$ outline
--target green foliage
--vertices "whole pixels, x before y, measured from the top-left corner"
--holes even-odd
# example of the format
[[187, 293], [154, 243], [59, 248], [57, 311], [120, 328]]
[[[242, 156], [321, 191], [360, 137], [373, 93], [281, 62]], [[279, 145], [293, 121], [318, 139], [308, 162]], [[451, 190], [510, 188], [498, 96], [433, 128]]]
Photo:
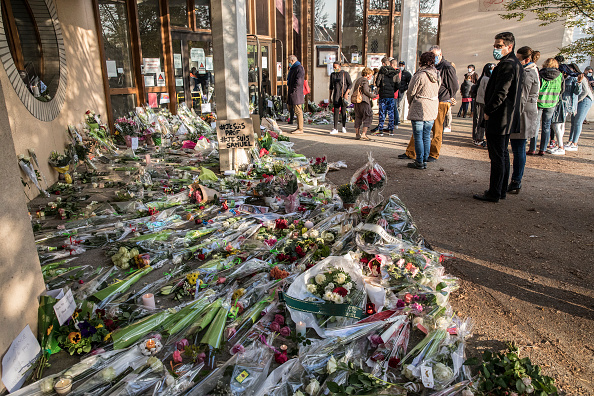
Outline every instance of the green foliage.
[[483, 362], [479, 364], [479, 360], [475, 358], [468, 359], [464, 364], [470, 366], [478, 366], [478, 391], [475, 395], [507, 395], [512, 391], [522, 394], [532, 393], [541, 396], [553, 396], [558, 394], [552, 378], [542, 374], [541, 369], [538, 365], [533, 365], [528, 357], [521, 358], [518, 356], [519, 350], [515, 345], [509, 343], [507, 351], [495, 354], [489, 351], [484, 352], [482, 358]]
[[357, 198], [361, 193], [360, 188], [354, 185], [348, 183], [342, 185], [338, 188], [337, 192], [340, 197], [345, 204], [350, 204], [355, 203]]
[[581, 28], [585, 36], [560, 49], [560, 54], [579, 62], [583, 61], [589, 56], [594, 56], [594, 28], [591, 23], [594, 22], [594, 2], [590, 0], [517, 0], [508, 2], [506, 8], [509, 14], [502, 14], [501, 17], [508, 20], [515, 19], [520, 21], [524, 19], [527, 13], [533, 13], [537, 19], [541, 22], [540, 26], [545, 26], [557, 22], [562, 22], [566, 28], [576, 27]]
[[[373, 395], [382, 394], [387, 390], [398, 385], [386, 382], [364, 371], [360, 368], [355, 367], [353, 363], [338, 363], [337, 371], [344, 371], [348, 373], [348, 379], [344, 385], [340, 385], [334, 382], [328, 382], [327, 385], [331, 395], [343, 396], [354, 395]], [[386, 392], [386, 394], [394, 394], [394, 392]]]

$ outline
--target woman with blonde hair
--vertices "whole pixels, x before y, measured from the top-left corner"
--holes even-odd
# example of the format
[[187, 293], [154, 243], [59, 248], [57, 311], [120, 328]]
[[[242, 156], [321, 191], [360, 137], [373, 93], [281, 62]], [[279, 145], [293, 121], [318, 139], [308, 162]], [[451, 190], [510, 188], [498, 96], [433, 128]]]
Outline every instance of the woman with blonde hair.
[[[542, 68], [539, 73], [541, 86], [538, 95], [537, 104], [539, 111], [539, 115], [538, 119], [541, 120], [541, 137], [538, 155], [542, 156], [547, 148], [550, 137], [552, 120], [556, 106], [559, 101], [560, 97], [564, 90], [564, 81], [562, 73], [559, 70], [559, 63], [553, 58], [548, 58], [544, 63]], [[538, 131], [536, 135], [530, 139], [530, 146], [527, 155], [535, 155]]]
[[369, 86], [374, 76], [373, 71], [369, 68], [365, 67], [362, 72], [362, 76], [356, 80], [353, 86], [353, 93], [350, 101], [354, 102], [356, 138], [358, 140], [371, 140], [367, 135], [367, 129], [371, 126], [373, 115], [371, 107], [371, 99], [375, 97]]

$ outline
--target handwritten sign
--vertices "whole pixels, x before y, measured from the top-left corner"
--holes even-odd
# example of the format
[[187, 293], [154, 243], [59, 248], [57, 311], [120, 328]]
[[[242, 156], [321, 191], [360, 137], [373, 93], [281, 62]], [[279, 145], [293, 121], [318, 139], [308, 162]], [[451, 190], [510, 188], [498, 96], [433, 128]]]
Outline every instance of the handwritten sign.
[[220, 148], [224, 149], [247, 148], [255, 147], [255, 140], [253, 128], [253, 124], [251, 118], [244, 118], [246, 119], [226, 120], [217, 120], [216, 124], [217, 126], [217, 136]]
[[74, 312], [76, 308], [76, 304], [73, 297], [72, 291], [68, 289], [68, 291], [54, 306], [54, 310], [58, 319], [60, 325], [63, 325], [71, 317]]
[[21, 388], [41, 351], [40, 346], [28, 324], [13, 341], [2, 360], [2, 381], [9, 392], [13, 392]]

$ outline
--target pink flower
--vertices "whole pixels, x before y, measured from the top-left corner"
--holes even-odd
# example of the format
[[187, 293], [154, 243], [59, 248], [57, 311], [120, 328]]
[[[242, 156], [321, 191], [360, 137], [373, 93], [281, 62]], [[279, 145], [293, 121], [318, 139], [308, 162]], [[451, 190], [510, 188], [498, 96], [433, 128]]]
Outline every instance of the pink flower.
[[285, 323], [285, 319], [283, 315], [277, 314], [274, 318], [274, 322], [275, 322], [282, 326]]
[[203, 362], [206, 357], [206, 354], [203, 352], [202, 352], [197, 355], [197, 363], [199, 363]]
[[287, 337], [290, 336], [291, 332], [290, 328], [287, 326], [280, 328], [280, 333], [283, 337]]
[[182, 339], [176, 343], [177, 350], [182, 351], [186, 348], [185, 347], [189, 345], [189, 344], [188, 340], [184, 338], [185, 339]]
[[413, 277], [417, 275], [419, 271], [419, 268], [417, 267], [413, 267], [411, 271], [411, 274]]
[[402, 268], [405, 263], [405, 260], [401, 258], [401, 259], [397, 261], [396, 265], [400, 268]]
[[411, 305], [411, 308], [415, 311], [419, 312], [419, 313], [423, 311], [423, 309], [422, 305], [418, 303], [415, 303]]
[[239, 353], [243, 353], [245, 350], [245, 348], [240, 344], [235, 344], [231, 350], [231, 354], [234, 355]]
[[226, 280], [226, 278], [224, 277], [219, 277], [217, 281], [217, 284], [221, 284], [225, 282]]
[[408, 293], [404, 296], [404, 302], [408, 304], [409, 303], [411, 302], [413, 298], [412, 294]]
[[272, 322], [270, 325], [270, 330], [275, 332], [279, 332], [280, 330], [280, 325], [276, 322]]
[[182, 363], [183, 359], [179, 350], [177, 350], [173, 352], [173, 361], [176, 363]]
[[227, 330], [227, 337], [225, 338], [229, 339], [233, 337], [236, 333], [236, 329], [234, 328], [230, 328], [228, 329]]

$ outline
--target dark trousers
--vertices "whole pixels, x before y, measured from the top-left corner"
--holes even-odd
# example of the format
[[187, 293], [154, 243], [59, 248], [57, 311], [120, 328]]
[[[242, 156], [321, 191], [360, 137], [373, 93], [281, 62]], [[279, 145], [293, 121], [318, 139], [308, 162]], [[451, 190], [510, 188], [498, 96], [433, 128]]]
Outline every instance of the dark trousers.
[[486, 134], [489, 157], [491, 162], [490, 185], [487, 194], [492, 197], [498, 198], [502, 198], [506, 196], [509, 178], [510, 168], [510, 163], [508, 147], [510, 138], [510, 136], [508, 135]]
[[466, 115], [468, 111], [469, 105], [472, 102], [462, 102], [462, 104], [457, 115], [459, 118], [462, 114], [464, 118]]
[[292, 124], [294, 119], [294, 107], [292, 105], [288, 105], [290, 117], [289, 122], [289, 124]]
[[333, 119], [334, 123], [334, 129], [338, 129], [339, 114], [340, 112], [342, 126], [346, 128], [346, 107], [342, 104], [334, 104], [333, 115], [334, 115]]

